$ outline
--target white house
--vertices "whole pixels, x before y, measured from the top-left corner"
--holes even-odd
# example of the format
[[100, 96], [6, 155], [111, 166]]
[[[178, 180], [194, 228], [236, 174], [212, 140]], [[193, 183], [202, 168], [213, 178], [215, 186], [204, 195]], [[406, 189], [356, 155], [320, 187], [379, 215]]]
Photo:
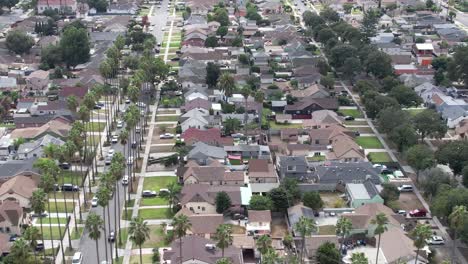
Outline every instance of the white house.
[[37, 7], [38, 13], [41, 14], [46, 10], [49, 9], [55, 10], [55, 11], [63, 13], [75, 13], [77, 9], [77, 2], [74, 0], [38, 0]]
[[269, 234], [271, 231], [271, 223], [272, 219], [271, 216], [271, 211], [269, 210], [248, 210], [248, 222], [246, 227], [247, 231], [253, 233], [261, 235], [264, 234]]

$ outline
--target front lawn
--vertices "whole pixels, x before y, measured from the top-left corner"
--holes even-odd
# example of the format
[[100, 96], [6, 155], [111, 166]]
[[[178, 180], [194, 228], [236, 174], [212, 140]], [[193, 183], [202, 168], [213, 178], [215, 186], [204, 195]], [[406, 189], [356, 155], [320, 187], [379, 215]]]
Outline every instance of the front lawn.
[[[62, 201], [57, 201], [57, 203], [54, 202], [53, 199], [50, 199], [50, 209], [51, 213], [55, 213], [57, 210], [59, 213], [63, 213], [67, 212], [69, 213], [73, 212], [74, 208], [74, 205], [72, 201], [67, 201], [66, 203]], [[65, 206], [67, 207], [65, 211]], [[77, 203], [74, 204], [77, 205]]]
[[333, 225], [325, 225], [321, 226], [318, 226], [318, 234], [321, 235], [335, 235], [336, 233], [336, 227]]
[[273, 129], [277, 129], [294, 128], [302, 128], [302, 124], [290, 123], [285, 124], [281, 123], [277, 123], [274, 121], [269, 121], [270, 128]]
[[340, 109], [337, 111], [345, 116], [351, 116], [355, 118], [362, 118], [363, 116], [362, 112], [361, 112], [357, 109]]
[[[125, 220], [130, 221], [133, 213], [133, 210], [130, 208], [128, 208], [127, 211], [124, 208], [122, 215], [122, 220]], [[127, 214], [125, 213], [127, 212]]]
[[116, 236], [117, 234], [116, 239], [117, 243], [119, 241], [119, 237], [118, 236], [120, 235], [121, 237], [122, 244], [117, 245], [120, 246], [118, 247], [125, 246], [128, 238], [128, 228], [121, 228], [120, 230], [120, 234], [118, 234], [117, 232]]
[[[153, 263], [152, 258], [152, 254], [145, 254], [147, 255], [142, 255], [142, 263], [146, 264], [151, 263]], [[140, 255], [138, 254], [136, 255], [132, 255], [130, 259], [130, 264], [140, 264]]]
[[139, 212], [138, 216], [144, 219], [144, 220], [153, 219], [170, 219], [173, 217], [174, 213], [168, 208], [158, 208], [156, 209], [140, 209]]
[[355, 140], [357, 144], [366, 149], [383, 149], [383, 147], [381, 143], [377, 137], [371, 136], [364, 136], [360, 137], [356, 137]]
[[151, 198], [142, 198], [140, 204], [140, 206], [151, 206], [164, 205], [168, 205], [168, 201], [166, 199], [159, 197], [155, 197]]
[[[150, 231], [150, 237], [146, 240], [142, 246], [142, 248], [156, 248], [163, 247], [167, 246], [166, 239], [166, 235], [161, 225], [149, 225]], [[134, 244], [133, 245], [133, 249], [139, 248], [138, 247], [138, 246]]]
[[36, 221], [36, 225], [37, 223], [39, 229], [41, 221], [43, 225], [54, 224], [58, 224], [58, 223], [62, 224], [66, 224], [67, 220], [66, 218], [58, 218], [58, 221], [56, 217], [43, 217], [45, 218], [41, 218]]
[[86, 128], [88, 132], [102, 132], [104, 130], [105, 126], [105, 122], [90, 122]]
[[57, 182], [57, 184], [60, 186], [66, 183], [71, 184], [77, 185], [81, 186], [82, 177], [80, 173], [68, 170], [69, 171], [63, 171], [63, 169], [58, 177]]
[[177, 181], [177, 177], [173, 176], [158, 176], [156, 177], [145, 177], [143, 186], [143, 190], [149, 190], [158, 191], [163, 188], [166, 188], [170, 183], [175, 182]]
[[368, 154], [368, 158], [371, 162], [375, 163], [379, 163], [392, 162], [392, 160], [388, 153], [384, 152], [371, 152]]
[[[53, 240], [57, 240], [61, 239], [60, 234], [61, 231], [62, 238], [66, 232], [65, 231], [65, 225], [61, 226], [60, 233], [59, 231], [59, 227], [57, 226], [52, 226], [52, 228], [49, 227], [44, 225], [43, 228], [43, 233], [44, 231], [43, 237], [45, 240], [49, 240], [52, 238]], [[50, 231], [52, 231], [52, 235], [51, 237]], [[39, 226], [38, 229], [40, 230]]]
[[179, 117], [180, 116], [157, 116], [156, 118], [156, 122], [165, 122], [174, 121], [178, 121]]
[[80, 239], [83, 233], [84, 227], [78, 227], [77, 233], [74, 226], [72, 227], [71, 228], [72, 232], [73, 231], [71, 235], [72, 239]]

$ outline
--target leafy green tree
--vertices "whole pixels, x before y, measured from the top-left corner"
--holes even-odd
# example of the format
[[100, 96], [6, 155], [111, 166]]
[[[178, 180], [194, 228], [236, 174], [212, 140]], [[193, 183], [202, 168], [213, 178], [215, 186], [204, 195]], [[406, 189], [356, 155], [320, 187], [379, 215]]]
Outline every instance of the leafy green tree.
[[321, 198], [319, 193], [315, 191], [312, 191], [304, 193], [303, 198], [302, 200], [304, 205], [311, 208], [316, 211], [323, 207], [324, 203], [322, 199]]
[[298, 182], [296, 179], [292, 178], [285, 178], [287, 179], [283, 179], [280, 185], [280, 187], [284, 188], [287, 192], [288, 196], [288, 200], [292, 202], [291, 203], [295, 204], [297, 202], [301, 200], [302, 196], [298, 186]]
[[427, 109], [415, 115], [413, 119], [413, 123], [416, 129], [420, 135], [421, 140], [424, 140], [428, 135], [429, 137], [442, 138], [447, 131], [447, 127], [444, 121], [439, 113], [432, 109]]
[[377, 123], [380, 130], [385, 133], [388, 133], [392, 131], [397, 127], [400, 125], [405, 124], [409, 124], [409, 115], [407, 111], [404, 111], [398, 108], [385, 108], [379, 112], [377, 119]]
[[445, 164], [447, 165], [453, 170], [454, 174], [460, 174], [465, 166], [468, 165], [468, 141], [453, 141], [445, 144], [439, 147], [435, 154], [436, 160], [437, 158], [438, 163]]
[[214, 87], [218, 83], [218, 79], [221, 73], [220, 74], [220, 70], [219, 66], [214, 63], [210, 62], [207, 63], [206, 70], [207, 74], [206, 75], [206, 82], [210, 87]]
[[360, 252], [355, 252], [357, 253], [353, 253], [351, 257], [351, 263], [354, 264], [368, 264], [368, 260], [364, 253]]
[[361, 24], [361, 30], [364, 36], [368, 39], [375, 36], [376, 35], [377, 27], [380, 16], [380, 12], [376, 9], [368, 9], [368, 10], [364, 12], [364, 15], [363, 20]]
[[401, 84], [401, 83], [399, 80], [392, 76], [388, 76], [382, 79], [382, 91], [386, 93], [390, 92], [393, 88]]
[[17, 54], [21, 54], [28, 53], [34, 44], [35, 43], [33, 38], [25, 33], [19, 30], [13, 30], [8, 32], [5, 43], [8, 50], [13, 52]]
[[364, 62], [365, 68], [367, 73], [369, 73], [380, 79], [382, 79], [386, 77], [391, 75], [393, 72], [393, 68], [391, 62], [391, 58], [386, 53], [376, 50], [378, 51], [371, 52], [368, 56], [366, 60]]
[[217, 29], [216, 34], [218, 35], [222, 38], [223, 37], [228, 33], [228, 27], [226, 26], [221, 26]]
[[350, 14], [353, 8], [353, 4], [351, 3], [344, 3], [343, 6], [343, 8], [346, 14]]
[[335, 264], [340, 262], [340, 253], [335, 244], [331, 242], [325, 242], [318, 247], [317, 251], [316, 256], [318, 263], [323, 264]]
[[224, 8], [216, 8], [216, 9], [213, 15], [213, 20], [218, 22], [222, 25], [220, 26], [227, 26], [230, 24], [229, 19], [228, 13], [226, 9]]
[[345, 78], [352, 81], [355, 76], [359, 73], [361, 72], [362, 68], [361, 62], [358, 58], [354, 57], [350, 57], [352, 58], [348, 58], [344, 61], [344, 65], [341, 68], [342, 73]]
[[322, 43], [326, 43], [329, 39], [334, 38], [336, 37], [334, 31], [332, 29], [328, 28], [324, 28], [320, 30], [317, 35], [317, 40]]
[[462, 232], [466, 231], [466, 226], [468, 223], [468, 211], [466, 206], [464, 205], [454, 206], [452, 213], [449, 216], [449, 225], [450, 227], [453, 231], [452, 232], [454, 239], [454, 243], [452, 243], [452, 247], [455, 247], [458, 233], [462, 233]]
[[401, 152], [412, 146], [417, 144], [418, 142], [418, 137], [419, 137], [416, 131], [413, 126], [408, 123], [404, 123], [394, 128], [388, 135], [389, 139], [397, 146], [397, 151]]
[[233, 94], [236, 88], [236, 86], [234, 78], [228, 73], [223, 73], [219, 78], [217, 82], [217, 86], [220, 90], [224, 91], [225, 95], [229, 97]]
[[160, 196], [168, 201], [171, 210], [175, 208], [177, 205], [179, 201], [179, 198], [181, 190], [182, 187], [177, 183], [175, 182], [173, 182], [169, 184], [165, 187], [169, 190], [166, 192], [164, 192], [160, 193]]
[[321, 17], [325, 20], [329, 22], [338, 22], [340, 18], [339, 17], [338, 13], [334, 10], [328, 7], [325, 7], [327, 8], [322, 9], [320, 13], [320, 17]]
[[214, 47], [218, 47], [218, 40], [216, 36], [210, 36], [206, 38], [205, 43], [205, 47], [214, 48]]
[[427, 241], [432, 235], [432, 230], [430, 225], [422, 224], [417, 224], [415, 228], [411, 232], [409, 236], [413, 238], [414, 246], [417, 248], [415, 262], [416, 264], [420, 253], [420, 249], [426, 246], [427, 244], [426, 240]]
[[217, 264], [232, 264], [230, 260], [231, 259], [225, 258], [221, 258], [217, 260], [216, 263]]
[[262, 255], [262, 263], [267, 264], [275, 264], [282, 263], [281, 260], [281, 259], [275, 249], [271, 248], [269, 248], [266, 253]]
[[327, 74], [326, 76], [322, 76], [320, 80], [320, 84], [321, 84], [325, 87], [329, 89], [333, 89], [334, 87], [335, 79], [332, 74]]
[[416, 171], [416, 181], [418, 184], [419, 180], [419, 175], [421, 170], [429, 169], [429, 168], [433, 167], [435, 163], [434, 154], [430, 148], [425, 145], [415, 145], [408, 149], [406, 153], [406, 158], [409, 165], [413, 167]]
[[461, 45], [457, 47], [456, 46], [454, 55], [451, 57], [453, 58], [448, 64], [448, 76], [450, 80], [455, 81], [462, 81], [467, 87], [468, 83], [468, 46], [465, 46]]
[[216, 212], [221, 214], [222, 213], [226, 212], [232, 205], [231, 199], [227, 193], [223, 191], [224, 192], [218, 192], [216, 195], [215, 200], [216, 208]]
[[240, 54], [238, 59], [239, 61], [240, 62], [245, 65], [249, 65], [250, 64], [250, 60], [248, 55], [246, 54]]
[[395, 98], [378, 94], [374, 97], [372, 97], [363, 96], [366, 113], [367, 114], [369, 118], [376, 118], [382, 109], [391, 108], [399, 108], [399, 105]]
[[88, 61], [90, 57], [90, 47], [88, 35], [86, 29], [73, 27], [68, 27], [64, 32], [59, 42], [59, 46], [62, 52], [62, 61], [69, 67], [74, 67], [79, 64], [84, 63]]
[[431, 202], [433, 198], [435, 196], [436, 196], [441, 186], [451, 186], [454, 184], [451, 180], [451, 176], [443, 171], [442, 169], [436, 167], [425, 171], [422, 174], [421, 188], [425, 196], [429, 197]]
[[375, 230], [374, 231], [374, 235], [378, 236], [377, 247], [376, 262], [374, 263], [378, 263], [379, 254], [381, 241], [381, 235], [388, 230], [387, 224], [388, 226], [389, 221], [387, 217], [384, 213], [378, 213], [375, 217], [375, 218], [371, 220], [371, 224], [376, 226]]
[[331, 49], [329, 53], [329, 61], [331, 65], [338, 68], [342, 67], [347, 58], [356, 57], [354, 56], [358, 53], [355, 47], [351, 45], [347, 44], [338, 44]]
[[271, 210], [273, 207], [273, 202], [272, 202], [270, 197], [266, 196], [256, 195], [252, 195], [251, 200], [250, 198], [249, 209], [252, 210]]
[[389, 94], [391, 96], [395, 98], [399, 103], [401, 105], [405, 107], [409, 107], [416, 106], [420, 105], [423, 101], [422, 100], [416, 92], [412, 89], [403, 85], [399, 85], [395, 87], [394, 87]]
[[462, 170], [462, 183], [467, 189], [468, 187], [468, 165], [465, 165]]
[[290, 206], [287, 192], [284, 188], [280, 187], [272, 189], [268, 194], [268, 198], [269, 196], [271, 200], [276, 211], [283, 212], [285, 212]]
[[95, 8], [97, 12], [101, 13], [105, 13], [107, 10], [107, 9], [109, 2], [105, 0], [89, 0], [87, 1], [90, 8]]
[[320, 74], [325, 76], [329, 74], [327, 73], [332, 70], [331, 69], [326, 60], [322, 58], [319, 58], [317, 61], [316, 66], [318, 69]]
[[394, 185], [390, 183], [385, 183], [381, 186], [383, 186], [383, 190], [381, 191], [380, 195], [384, 200], [384, 201], [387, 206], [389, 202], [398, 200], [400, 195], [400, 193], [397, 187]]
[[317, 26], [325, 23], [325, 20], [320, 16], [314, 13], [309, 10], [306, 10], [303, 14], [303, 20], [306, 25], [310, 27], [314, 28]]
[[21, 263], [26, 264], [30, 264], [34, 263], [34, 260], [32, 260], [30, 244], [29, 246], [28, 242], [23, 238], [19, 238], [13, 242], [10, 249], [10, 253], [8, 254], [7, 259], [5, 263], [19, 264]]
[[226, 135], [230, 135], [234, 133], [240, 129], [241, 123], [239, 119], [235, 118], [227, 118], [224, 122], [224, 134]]
[[[300, 263], [304, 263], [305, 240], [306, 237], [311, 235], [317, 228], [313, 220], [312, 219], [302, 216], [298, 219], [300, 220], [295, 224], [294, 228], [295, 232], [301, 236], [302, 244], [301, 252], [300, 257]], [[321, 263], [323, 262], [318, 261]]]
[[269, 237], [271, 236], [263, 235], [259, 237], [256, 242], [256, 246], [260, 253], [263, 254], [267, 254], [265, 253], [269, 250], [268, 249], [272, 248], [272, 239]]
[[340, 244], [340, 248], [342, 248], [342, 246], [347, 236], [349, 235], [352, 228], [352, 223], [350, 219], [345, 217], [340, 217], [337, 222], [336, 227], [336, 234], [341, 237]]
[[42, 238], [42, 233], [34, 226], [28, 226], [24, 232], [23, 235], [25, 240], [29, 241], [29, 244], [34, 255], [35, 262], [37, 262], [36, 248], [38, 244], [37, 241], [44, 238]]
[[147, 239], [149, 239], [151, 230], [150, 229], [147, 224], [142, 218], [138, 217], [133, 219], [130, 223], [129, 231], [129, 239], [139, 247], [140, 263], [141, 264], [143, 264], [142, 251], [142, 246]]
[[221, 249], [222, 253], [222, 258], [224, 258], [224, 253], [225, 249], [229, 247], [233, 242], [233, 238], [232, 233], [233, 233], [231, 225], [226, 224], [222, 224], [217, 227], [214, 239], [216, 242], [216, 246]]

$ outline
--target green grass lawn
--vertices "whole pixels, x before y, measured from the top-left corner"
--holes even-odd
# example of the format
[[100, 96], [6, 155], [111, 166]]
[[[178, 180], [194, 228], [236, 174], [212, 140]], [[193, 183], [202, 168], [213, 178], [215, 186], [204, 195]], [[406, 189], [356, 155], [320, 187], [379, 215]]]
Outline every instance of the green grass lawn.
[[170, 67], [179, 66], [179, 62], [177, 61], [168, 61], [166, 64], [170, 66]]
[[131, 218], [133, 211], [131, 208], [128, 208], [128, 214], [126, 214], [125, 208], [122, 212], [122, 219], [125, 220], [130, 221], [131, 219]]
[[363, 117], [363, 114], [357, 109], [339, 109], [338, 112], [343, 114], [345, 116], [351, 116], [355, 118], [359, 118]]
[[284, 124], [277, 123], [274, 121], [269, 121], [270, 127], [272, 129], [276, 129], [293, 128], [302, 128], [302, 124], [290, 124], [292, 123]]
[[178, 121], [179, 117], [180, 116], [157, 116], [156, 118], [156, 122], [160, 122], [173, 121]]
[[[142, 263], [144, 264], [148, 264], [153, 263], [152, 259], [152, 255], [150, 254], [145, 254], [147, 255], [142, 255]], [[130, 264], [140, 264], [140, 255], [132, 255], [130, 259]]]
[[408, 112], [411, 117], [413, 117], [418, 114], [424, 111], [426, 109], [422, 108], [417, 108], [411, 109], [412, 108], [408, 109], [404, 109], [404, 111]]
[[104, 130], [105, 126], [105, 122], [90, 122], [87, 127], [87, 131], [94, 132], [102, 132]]
[[44, 218], [40, 218], [36, 223], [38, 226], [39, 229], [39, 224], [42, 222], [43, 225], [54, 224], [58, 224], [60, 221], [60, 224], [66, 224], [66, 218], [59, 218], [58, 221], [56, 217], [50, 217], [52, 218], [46, 217]]
[[368, 125], [367, 121], [361, 120], [363, 121], [359, 120], [359, 121], [354, 120], [352, 121], [344, 121], [344, 124], [347, 125]]
[[335, 235], [336, 233], [336, 227], [333, 225], [326, 225], [322, 226], [318, 226], [318, 234], [321, 235]]
[[[165, 239], [166, 235], [164, 232], [163, 228], [159, 225], [151, 225], [147, 227], [151, 228], [150, 229], [150, 236], [145, 242], [142, 246], [142, 248], [156, 248], [163, 247], [167, 246]], [[139, 247], [134, 244], [133, 245], [133, 249], [135, 249]]]
[[166, 186], [173, 182], [177, 182], [177, 177], [171, 176], [164, 176], [158, 177], [160, 176], [156, 177], [146, 177], [144, 180], [143, 190], [151, 190], [158, 191], [162, 188], [166, 188]]
[[389, 153], [383, 152], [371, 152], [368, 154], [368, 158], [371, 162], [375, 163], [379, 163], [392, 162], [392, 160], [388, 154]]
[[173, 217], [174, 213], [168, 208], [159, 208], [157, 209], [140, 209], [139, 212], [138, 216], [144, 219], [144, 220], [153, 219], [170, 219]]
[[140, 202], [140, 206], [150, 206], [163, 205], [167, 205], [168, 203], [169, 202], [165, 199], [160, 197], [155, 197], [153, 198], [142, 198]]
[[[73, 203], [72, 201], [67, 201], [66, 203], [62, 201], [57, 201], [57, 206], [53, 200], [50, 200], [50, 211], [52, 212], [56, 212], [56, 211], [64, 213], [66, 212], [70, 213], [72, 212], [74, 208]], [[67, 206], [67, 210], [65, 210], [65, 205]], [[76, 202], [75, 204], [77, 204]]]
[[86, 142], [88, 146], [92, 146], [94, 142], [95, 145], [97, 145], [101, 138], [101, 136], [99, 135], [87, 135], [87, 142]]
[[78, 227], [77, 233], [74, 226], [72, 226], [71, 229], [73, 231], [71, 235], [72, 239], [80, 239], [83, 233], [84, 227]]
[[371, 136], [365, 136], [361, 137], [356, 137], [355, 140], [357, 144], [366, 149], [382, 149], [383, 147], [381, 143], [377, 137]]
[[324, 161], [326, 160], [326, 156], [313, 156], [311, 157], [307, 157], [307, 160], [313, 162]]
[[69, 171], [62, 171], [60, 174], [60, 176], [58, 176], [57, 183], [60, 186], [66, 183], [77, 185], [81, 185], [82, 177], [80, 173], [79, 172]]
[[[44, 225], [43, 228], [44, 233], [43, 236], [45, 240], [50, 240], [51, 238], [54, 240], [56, 240], [61, 239], [60, 235], [59, 228], [58, 226], [52, 226], [52, 228], [51, 228], [48, 226]], [[61, 226], [61, 231], [62, 237], [66, 233], [65, 230], [65, 226]], [[50, 235], [50, 231], [52, 231], [52, 236]]]
[[[128, 228], [122, 228], [121, 227], [120, 232], [122, 242], [121, 246], [120, 244], [117, 246], [121, 247], [125, 247], [126, 241], [127, 243], [128, 235]], [[117, 234], [117, 242], [118, 240], [118, 235], [120, 234]]]

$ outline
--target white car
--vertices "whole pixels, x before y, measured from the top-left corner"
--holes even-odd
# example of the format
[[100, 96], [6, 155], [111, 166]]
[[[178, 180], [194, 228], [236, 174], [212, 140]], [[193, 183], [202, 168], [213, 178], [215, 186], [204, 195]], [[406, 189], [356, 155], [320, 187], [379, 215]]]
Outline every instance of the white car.
[[93, 207], [97, 207], [98, 205], [98, 201], [97, 197], [93, 197], [91, 201], [92, 208]]
[[430, 239], [426, 240], [426, 243], [429, 245], [444, 245], [445, 243], [444, 239], [440, 236], [432, 236]]
[[166, 133], [161, 135], [160, 134], [160, 139], [170, 139], [174, 138], [174, 135], [170, 133]]
[[81, 252], [78, 252], [74, 253], [72, 260], [72, 264], [81, 264], [82, 262], [82, 254]]
[[111, 158], [114, 156], [115, 152], [115, 150], [113, 149], [109, 149], [107, 156]]
[[124, 175], [122, 179], [122, 185], [126, 186], [127, 184], [128, 186], [129, 180], [129, 176], [128, 175]]
[[119, 120], [117, 123], [117, 128], [123, 128], [123, 121]]
[[111, 142], [115, 144], [116, 143], [118, 143], [118, 139], [119, 139], [118, 135], [113, 135], [111, 139]]
[[131, 157], [128, 157], [127, 162], [128, 165], [132, 165], [134, 163], [134, 159], [133, 156], [129, 156]]

